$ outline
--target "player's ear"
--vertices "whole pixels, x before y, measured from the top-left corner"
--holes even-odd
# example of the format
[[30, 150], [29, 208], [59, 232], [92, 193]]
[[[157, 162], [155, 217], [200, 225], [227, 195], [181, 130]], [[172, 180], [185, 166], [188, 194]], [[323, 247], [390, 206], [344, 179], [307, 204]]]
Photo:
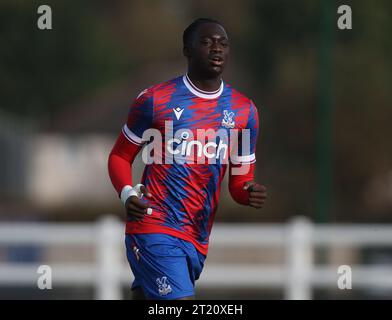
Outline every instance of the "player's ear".
[[183, 48], [183, 54], [186, 58], [190, 58], [191, 56], [191, 51], [189, 47], [185, 45]]

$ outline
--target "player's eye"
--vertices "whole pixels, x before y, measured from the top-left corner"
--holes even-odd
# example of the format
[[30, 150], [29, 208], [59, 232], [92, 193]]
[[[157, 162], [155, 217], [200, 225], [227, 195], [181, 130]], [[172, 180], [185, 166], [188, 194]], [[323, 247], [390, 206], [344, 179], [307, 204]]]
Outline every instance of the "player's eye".
[[201, 42], [202, 44], [207, 46], [211, 44], [211, 41], [207, 39], [205, 39], [201, 40]]

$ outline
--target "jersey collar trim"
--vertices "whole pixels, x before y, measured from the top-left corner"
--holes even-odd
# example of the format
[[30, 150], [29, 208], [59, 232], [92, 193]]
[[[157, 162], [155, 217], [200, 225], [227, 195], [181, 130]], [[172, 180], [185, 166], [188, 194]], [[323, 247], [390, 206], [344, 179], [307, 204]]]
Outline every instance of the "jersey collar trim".
[[224, 82], [222, 81], [219, 89], [211, 92], [202, 90], [196, 87], [191, 81], [187, 74], [186, 73], [183, 77], [183, 81], [188, 90], [195, 95], [201, 98], [208, 99], [213, 99], [217, 98], [222, 94], [224, 87]]

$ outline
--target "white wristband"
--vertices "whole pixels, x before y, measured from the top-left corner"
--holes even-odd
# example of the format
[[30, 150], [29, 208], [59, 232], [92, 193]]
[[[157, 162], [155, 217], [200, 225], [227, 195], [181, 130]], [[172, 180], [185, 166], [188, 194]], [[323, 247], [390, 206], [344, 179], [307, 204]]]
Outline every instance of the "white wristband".
[[131, 185], [127, 185], [125, 186], [124, 186], [121, 192], [121, 193], [120, 197], [123, 204], [125, 205], [126, 202], [129, 197], [134, 196], [138, 196], [138, 194]]
[[[133, 187], [129, 185], [124, 186], [121, 192], [121, 193], [120, 197], [123, 204], [125, 206], [127, 199], [132, 196], [137, 196], [140, 200], [143, 196], [143, 194], [141, 191], [141, 187], [145, 185], [141, 184], [138, 184], [134, 187]], [[150, 208], [147, 209], [147, 214], [150, 215], [152, 214], [152, 209]]]

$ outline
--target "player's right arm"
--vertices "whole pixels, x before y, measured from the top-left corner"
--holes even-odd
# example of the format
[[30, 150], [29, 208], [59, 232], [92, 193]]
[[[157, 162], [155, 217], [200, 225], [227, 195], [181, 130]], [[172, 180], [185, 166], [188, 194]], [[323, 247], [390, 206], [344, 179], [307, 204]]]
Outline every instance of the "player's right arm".
[[131, 106], [129, 112], [127, 122], [123, 127], [122, 131], [118, 137], [109, 155], [108, 164], [108, 170], [111, 181], [126, 209], [128, 218], [135, 220], [139, 220], [143, 218], [144, 214], [148, 213], [148, 206], [139, 200], [137, 193], [139, 192], [148, 197], [151, 196], [144, 186], [137, 190], [132, 185], [132, 164], [136, 156], [142, 148], [143, 144], [142, 138], [144, 130], [149, 129], [152, 125], [153, 99], [151, 91], [145, 90], [137, 97]]

